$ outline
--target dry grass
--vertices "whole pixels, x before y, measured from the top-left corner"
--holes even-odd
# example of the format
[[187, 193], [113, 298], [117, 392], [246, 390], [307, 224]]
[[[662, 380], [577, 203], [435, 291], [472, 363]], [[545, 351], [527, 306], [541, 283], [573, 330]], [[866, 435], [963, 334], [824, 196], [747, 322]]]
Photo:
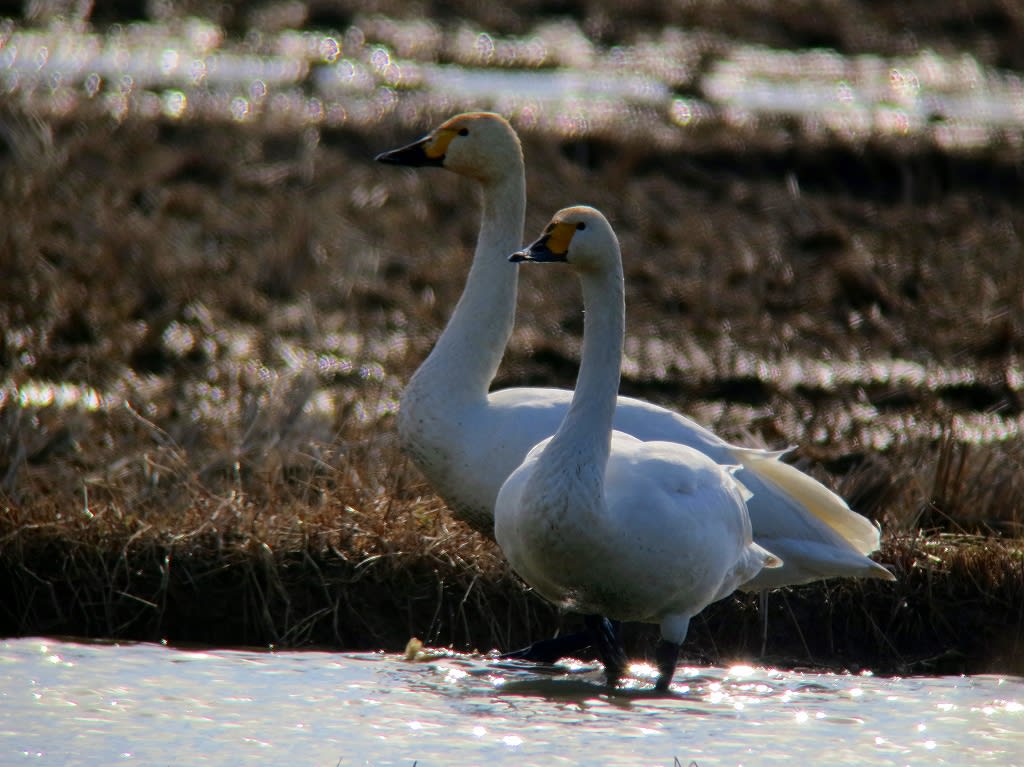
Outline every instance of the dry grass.
[[[564, 620], [521, 587], [494, 546], [453, 519], [396, 449], [392, 422], [399, 391], [440, 331], [461, 288], [479, 216], [472, 186], [451, 177], [374, 166], [372, 153], [410, 139], [383, 126], [377, 134], [279, 135], [250, 126], [233, 130], [154, 124], [44, 123], [8, 111], [0, 151], [0, 370], [0, 634], [69, 634], [210, 642], [401, 649], [410, 635], [461, 648], [509, 648], [554, 631]], [[798, 137], [739, 140], [724, 133], [698, 138], [684, 155], [598, 142], [567, 145], [528, 135], [529, 237], [558, 206], [577, 201], [598, 205], [615, 221], [627, 255], [630, 317], [625, 391], [688, 411], [729, 438], [800, 447], [794, 458], [883, 525], [887, 538], [879, 558], [899, 574], [897, 584], [838, 582], [780, 592], [770, 598], [767, 658], [783, 662], [914, 672], [1024, 669], [1024, 444], [1020, 436], [1024, 282], [1021, 270], [1024, 186], [1015, 149], [997, 146], [965, 159], [913, 144], [807, 148]], [[577, 294], [552, 297], [546, 275], [523, 274], [519, 325], [498, 383], [573, 384], [581, 325]], [[760, 655], [762, 630], [754, 596], [716, 604], [694, 623], [689, 651], [715, 661]], [[786, 379], [786, 364], [794, 358], [855, 364], [886, 358], [974, 373], [965, 383], [893, 377]], [[650, 637], [639, 631], [631, 640], [641, 653]]]

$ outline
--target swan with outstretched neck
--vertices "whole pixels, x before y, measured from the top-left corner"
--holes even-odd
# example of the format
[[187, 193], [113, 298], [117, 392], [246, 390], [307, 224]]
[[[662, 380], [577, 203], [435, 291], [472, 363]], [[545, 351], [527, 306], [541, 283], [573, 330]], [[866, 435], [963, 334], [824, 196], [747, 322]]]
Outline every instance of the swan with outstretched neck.
[[[502, 485], [495, 506], [495, 538], [515, 571], [540, 594], [563, 609], [620, 620], [659, 623], [662, 639], [657, 651], [659, 691], [668, 689], [690, 619], [707, 605], [732, 593], [739, 585], [780, 564], [775, 556], [753, 542], [746, 502], [749, 493], [732, 475], [736, 467], [723, 467], [693, 448], [675, 442], [645, 441], [612, 429], [620, 378], [625, 316], [623, 272], [618, 241], [606, 218], [592, 207], [580, 206], [559, 210], [537, 242], [510, 257], [515, 262], [564, 262], [572, 267], [582, 283], [584, 314], [583, 352], [572, 402], [553, 436], [536, 445]], [[594, 637], [612, 685], [623, 672], [621, 656], [605, 647], [599, 634]]]
[[[526, 201], [524, 159], [517, 134], [503, 117], [489, 113], [468, 113], [455, 116], [418, 141], [376, 157], [379, 161], [397, 165], [439, 167], [475, 180], [481, 189], [483, 206], [478, 240], [464, 291], [440, 339], [408, 384], [401, 398], [398, 426], [401, 445], [456, 516], [493, 538], [494, 505], [499, 489], [533, 445], [554, 433], [569, 407], [573, 392], [554, 388], [520, 387], [488, 391], [514, 327], [518, 269], [506, 257], [522, 245]], [[865, 556], [879, 547], [879, 530], [819, 482], [779, 459], [785, 451], [770, 451], [734, 446], [683, 415], [641, 400], [619, 396], [614, 415], [614, 428], [643, 440], [662, 440], [691, 446], [721, 465], [744, 465], [743, 481], [753, 494], [748, 505], [754, 540], [784, 560], [783, 567], [766, 569], [741, 586], [745, 591], [799, 584], [830, 577], [867, 577], [893, 580], [892, 573]]]

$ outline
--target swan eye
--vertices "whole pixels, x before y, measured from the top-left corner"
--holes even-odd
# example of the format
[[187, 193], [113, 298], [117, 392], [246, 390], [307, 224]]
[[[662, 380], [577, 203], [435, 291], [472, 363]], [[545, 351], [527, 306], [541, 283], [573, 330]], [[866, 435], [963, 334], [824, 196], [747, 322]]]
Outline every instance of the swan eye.
[[576, 228], [578, 230], [584, 230], [586, 229], [586, 225], [584, 222], [581, 222], [577, 223]]
[[461, 136], [467, 136], [469, 133], [469, 129], [464, 127], [458, 131], [458, 135]]

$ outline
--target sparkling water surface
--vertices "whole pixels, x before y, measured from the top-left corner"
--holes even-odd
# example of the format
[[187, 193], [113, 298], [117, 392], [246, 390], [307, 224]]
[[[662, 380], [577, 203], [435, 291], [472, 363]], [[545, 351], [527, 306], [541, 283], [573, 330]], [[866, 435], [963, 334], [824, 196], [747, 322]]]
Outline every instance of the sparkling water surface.
[[540, 668], [483, 656], [443, 655], [411, 663], [399, 655], [174, 648], [150, 644], [91, 644], [30, 638], [0, 641], [0, 764], [5, 765], [419, 765], [692, 765], [820, 764], [825, 765], [1024, 765], [1024, 679], [1000, 676], [891, 678], [799, 672], [749, 666], [680, 668], [669, 695], [653, 694], [654, 668], [636, 664], [622, 689], [609, 693], [597, 665], [572, 663]]

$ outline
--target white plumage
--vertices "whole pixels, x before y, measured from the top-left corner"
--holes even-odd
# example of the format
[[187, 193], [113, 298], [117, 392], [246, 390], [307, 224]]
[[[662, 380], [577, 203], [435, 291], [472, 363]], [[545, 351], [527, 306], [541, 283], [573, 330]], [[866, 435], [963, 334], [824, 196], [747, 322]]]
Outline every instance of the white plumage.
[[[522, 245], [525, 210], [525, 173], [520, 141], [509, 124], [499, 115], [473, 112], [453, 117], [420, 141], [377, 157], [392, 164], [440, 166], [480, 182], [483, 208], [479, 237], [464, 291], [442, 336], [403, 392], [398, 423], [401, 444], [455, 515], [493, 537], [494, 505], [500, 487], [533, 445], [554, 433], [568, 408], [573, 392], [548, 388], [518, 387], [488, 393], [513, 328], [518, 270], [506, 257]], [[751, 590], [842, 576], [894, 578], [887, 570], [865, 556], [879, 547], [878, 529], [814, 479], [779, 460], [780, 453], [733, 446], [683, 415], [634, 398], [618, 397], [613, 427], [645, 441], [659, 440], [692, 446], [720, 465], [743, 465], [743, 481], [754, 495], [748, 504], [754, 539], [784, 560], [784, 567], [765, 570], [742, 586]]]
[[[533, 588], [560, 607], [590, 615], [660, 624], [663, 641], [658, 651], [659, 689], [667, 689], [691, 616], [758, 575], [764, 567], [778, 567], [778, 559], [753, 542], [745, 498], [750, 496], [728, 469], [688, 446], [664, 441], [646, 442], [612, 429], [621, 365], [624, 325], [623, 273], [617, 239], [605, 218], [593, 208], [577, 207], [561, 210], [538, 241], [515, 257], [529, 261], [564, 260], [575, 268], [583, 286], [585, 321], [581, 364], [573, 401], [554, 435], [534, 447], [501, 487], [495, 506], [495, 538], [515, 570]], [[621, 674], [621, 660], [601, 649], [611, 683]]]

